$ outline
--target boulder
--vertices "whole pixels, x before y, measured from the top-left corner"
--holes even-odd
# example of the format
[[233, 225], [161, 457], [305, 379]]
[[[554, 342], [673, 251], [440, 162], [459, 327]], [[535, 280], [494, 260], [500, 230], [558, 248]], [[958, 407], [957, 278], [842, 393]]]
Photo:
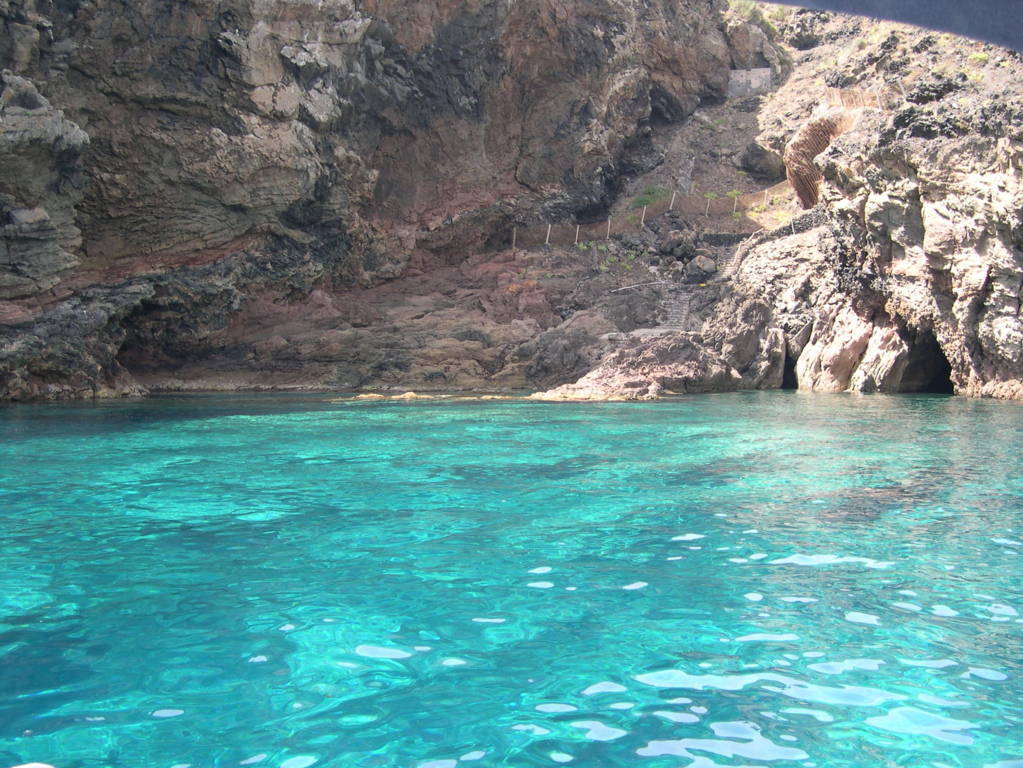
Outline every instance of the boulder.
[[785, 166], [781, 155], [757, 142], [751, 142], [746, 146], [739, 159], [738, 166], [756, 179], [773, 183], [779, 182], [785, 178]]

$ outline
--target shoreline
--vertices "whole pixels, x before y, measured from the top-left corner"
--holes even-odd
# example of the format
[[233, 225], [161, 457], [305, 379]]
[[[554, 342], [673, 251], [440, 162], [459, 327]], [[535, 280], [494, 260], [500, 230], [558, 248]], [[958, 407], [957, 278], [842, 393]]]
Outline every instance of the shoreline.
[[641, 404], [664, 403], [706, 396], [760, 393], [783, 393], [808, 397], [837, 396], [872, 399], [876, 397], [887, 398], [920, 397], [976, 401], [987, 401], [1023, 404], [1020, 400], [962, 395], [930, 393], [888, 393], [826, 392], [792, 389], [738, 389], [681, 393], [665, 391], [655, 397], [637, 398], [612, 395], [576, 397], [518, 390], [488, 391], [445, 390], [419, 392], [408, 390], [341, 391], [325, 389], [296, 389], [251, 388], [227, 390], [208, 389], [202, 390], [156, 391], [142, 395], [114, 396], [66, 399], [0, 400], [0, 410], [6, 407], [50, 405], [56, 406], [103, 405], [110, 403], [139, 404], [149, 401], [192, 400], [220, 398], [231, 399], [287, 397], [306, 398], [332, 404], [411, 403], [418, 402], [518, 402], [544, 404], [567, 404], [634, 403]]

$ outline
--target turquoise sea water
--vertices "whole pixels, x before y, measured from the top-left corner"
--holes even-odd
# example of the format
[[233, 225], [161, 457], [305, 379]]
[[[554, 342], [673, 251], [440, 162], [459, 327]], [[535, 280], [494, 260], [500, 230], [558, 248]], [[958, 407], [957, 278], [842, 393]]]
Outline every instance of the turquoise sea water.
[[860, 397], [765, 393], [697, 397], [653, 404], [541, 404], [525, 402], [332, 403], [325, 397], [197, 397], [87, 405], [3, 407], [0, 416], [0, 767], [38, 760], [61, 768], [211, 766], [455, 768], [465, 766], [920, 766], [1023, 767], [1023, 406], [938, 397]]

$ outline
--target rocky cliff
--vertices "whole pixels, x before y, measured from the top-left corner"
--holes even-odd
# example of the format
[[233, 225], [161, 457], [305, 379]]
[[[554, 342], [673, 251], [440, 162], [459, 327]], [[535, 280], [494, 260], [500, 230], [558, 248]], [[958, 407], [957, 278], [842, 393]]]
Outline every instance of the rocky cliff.
[[[703, 100], [721, 97], [733, 59], [717, 1], [571, 2], [491, 0], [404, 3], [387, 0], [220, 0], [213, 2], [153, 0], [3, 0], [0, 4], [0, 164], [0, 397], [57, 397], [140, 391], [145, 386], [356, 386], [391, 382], [380, 368], [399, 372], [415, 364], [407, 353], [380, 360], [380, 343], [357, 331], [373, 324], [385, 336], [416, 335], [413, 328], [388, 328], [387, 314], [364, 296], [391, 279], [410, 280], [456, 266], [505, 237], [512, 222], [601, 213], [615, 197], [624, 174], [650, 166], [650, 123], [682, 122]], [[549, 307], [514, 318], [521, 328], [497, 318], [512, 349], [535, 338], [555, 316]], [[438, 386], [464, 386], [440, 366], [431, 371]], [[479, 325], [469, 311], [461, 325]]]
[[[902, 26], [789, 10], [764, 15], [718, 0], [393, 2], [389, 0], [0, 0], [0, 398], [82, 397], [174, 389], [319, 388], [537, 389], [582, 380], [552, 393], [558, 397], [651, 397], [665, 392], [789, 386], [823, 390], [903, 391], [951, 389], [969, 395], [1023, 397], [1021, 118], [1019, 57], [1008, 51]], [[828, 87], [899, 90], [886, 111], [867, 109], [804, 170], [821, 183], [816, 208], [783, 225], [767, 216], [763, 231], [736, 247], [705, 233], [733, 231], [729, 222], [674, 217], [612, 242], [530, 252], [509, 250], [512, 226], [626, 215], [642, 191], [697, 187], [709, 197], [755, 190], [779, 177], [782, 150], [827, 98]], [[731, 68], [770, 67], [780, 88], [763, 97], [724, 101]], [[663, 282], [686, 296], [685, 328], [666, 320], [665, 285], [618, 288]]]
[[853, 128], [834, 140], [812, 163], [822, 182], [817, 207], [784, 226], [756, 234], [738, 246], [728, 282], [692, 291], [694, 296], [714, 291], [713, 300], [696, 302], [691, 332], [633, 338], [579, 381], [545, 394], [552, 398], [647, 398], [670, 392], [789, 387], [828, 392], [952, 392], [974, 396], [1023, 398], [1023, 126], [1023, 97], [1017, 86], [1023, 69], [1017, 53], [908, 27], [801, 12], [787, 17], [789, 40], [799, 47], [791, 79], [759, 106], [760, 143], [779, 151], [797, 131], [799, 115], [805, 125], [827, 96], [827, 86], [860, 88], [890, 94], [885, 109], [857, 109]]

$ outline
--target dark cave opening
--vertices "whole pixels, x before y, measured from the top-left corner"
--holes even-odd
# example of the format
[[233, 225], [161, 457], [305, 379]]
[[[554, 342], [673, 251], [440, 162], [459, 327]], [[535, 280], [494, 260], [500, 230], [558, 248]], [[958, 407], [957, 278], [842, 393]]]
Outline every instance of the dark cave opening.
[[659, 84], [654, 84], [649, 91], [650, 105], [650, 123], [655, 127], [662, 127], [680, 123], [684, 121], [688, 115], [686, 108], [672, 93]]
[[932, 331], [928, 329], [915, 331], [910, 340], [910, 349], [900, 388], [900, 392], [909, 393], [954, 394], [954, 387], [951, 377], [952, 368]]
[[783, 369], [783, 377], [781, 389], [786, 390], [794, 390], [798, 389], [798, 378], [796, 368], [797, 359], [786, 351]]

